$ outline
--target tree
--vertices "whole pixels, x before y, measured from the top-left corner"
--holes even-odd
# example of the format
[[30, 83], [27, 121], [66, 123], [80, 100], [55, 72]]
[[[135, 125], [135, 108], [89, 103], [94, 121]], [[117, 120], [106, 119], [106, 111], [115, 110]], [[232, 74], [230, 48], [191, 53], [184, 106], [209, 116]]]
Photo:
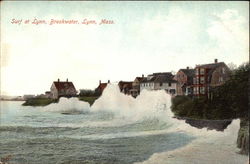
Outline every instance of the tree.
[[216, 88], [213, 92], [214, 97], [212, 101], [212, 102], [215, 106], [215, 108], [219, 109], [218, 112], [225, 116], [230, 116], [234, 118], [248, 116], [248, 83], [250, 72], [250, 68], [249, 63], [247, 63], [240, 66], [232, 72], [230, 78], [225, 84], [221, 86]]
[[237, 67], [237, 65], [232, 62], [227, 64], [228, 68], [232, 71], [236, 69]]

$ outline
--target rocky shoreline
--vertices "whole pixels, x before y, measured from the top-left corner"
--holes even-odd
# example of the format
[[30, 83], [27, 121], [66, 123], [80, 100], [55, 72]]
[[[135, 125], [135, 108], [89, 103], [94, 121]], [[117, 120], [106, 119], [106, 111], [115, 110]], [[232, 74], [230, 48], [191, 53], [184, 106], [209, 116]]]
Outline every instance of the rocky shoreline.
[[209, 130], [225, 131], [223, 130], [226, 129], [228, 125], [230, 125], [232, 121], [232, 119], [222, 120], [212, 120], [198, 119], [183, 117], [174, 117], [180, 120], [185, 120], [185, 124], [186, 123], [190, 125], [199, 129], [206, 128]]
[[[182, 117], [174, 117], [180, 120], [185, 120], [185, 124], [186, 123], [192, 126], [200, 129], [202, 128], [206, 128], [210, 130], [224, 131], [228, 126], [229, 125], [231, 124], [232, 120], [228, 119], [229, 120], [207, 120], [190, 118]], [[241, 118], [240, 121], [240, 128], [238, 132], [237, 143], [237, 147], [240, 148], [240, 152], [238, 153], [248, 155], [249, 153], [249, 123], [248, 119], [244, 118]]]
[[249, 153], [249, 123], [248, 119], [243, 119], [245, 118], [241, 119], [239, 132], [238, 133], [237, 143], [237, 147], [241, 149], [240, 153], [243, 154], [244, 154], [248, 155]]

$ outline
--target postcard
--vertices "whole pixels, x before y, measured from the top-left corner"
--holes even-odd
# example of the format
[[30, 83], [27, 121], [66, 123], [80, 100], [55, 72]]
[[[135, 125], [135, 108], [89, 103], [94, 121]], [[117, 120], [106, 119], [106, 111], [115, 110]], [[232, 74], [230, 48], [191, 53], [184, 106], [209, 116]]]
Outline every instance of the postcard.
[[249, 2], [245, 1], [83, 1], [1, 1], [1, 51], [0, 120], [0, 164], [52, 164], [56, 163], [123, 164], [217, 164], [249, 164], [248, 77], [249, 73]]

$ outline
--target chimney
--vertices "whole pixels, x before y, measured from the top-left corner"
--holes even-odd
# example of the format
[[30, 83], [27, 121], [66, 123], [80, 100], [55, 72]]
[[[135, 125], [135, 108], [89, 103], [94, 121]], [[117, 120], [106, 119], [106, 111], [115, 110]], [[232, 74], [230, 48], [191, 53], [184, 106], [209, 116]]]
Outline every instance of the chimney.
[[60, 82], [60, 79], [58, 77], [58, 82]]
[[217, 63], [218, 63], [218, 59], [215, 59], [214, 62]]
[[99, 84], [101, 84], [101, 80], [99, 80]]
[[67, 77], [66, 82], [68, 82], [68, 78]]
[[186, 69], [189, 70], [189, 67], [187, 65]]
[[144, 78], [144, 74], [142, 74], [142, 78]]
[[110, 83], [110, 80], [108, 80], [108, 83]]

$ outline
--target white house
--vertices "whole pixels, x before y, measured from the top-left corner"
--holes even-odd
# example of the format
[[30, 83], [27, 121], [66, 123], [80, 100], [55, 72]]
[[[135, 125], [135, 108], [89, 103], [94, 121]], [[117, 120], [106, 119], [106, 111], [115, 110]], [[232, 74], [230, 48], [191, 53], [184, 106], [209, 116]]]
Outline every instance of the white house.
[[152, 90], [164, 90], [168, 93], [173, 94], [171, 95], [176, 95], [176, 93], [177, 81], [172, 78], [174, 77], [171, 72], [167, 72], [165, 73], [155, 73], [151, 75], [148, 75], [140, 84], [140, 90], [142, 91], [143, 89]]
[[147, 78], [145, 78], [141, 81], [140, 86], [140, 91], [142, 91], [144, 89], [150, 90], [154, 90], [154, 81], [156, 77], [152, 76], [148, 75], [150, 76], [147, 76]]

